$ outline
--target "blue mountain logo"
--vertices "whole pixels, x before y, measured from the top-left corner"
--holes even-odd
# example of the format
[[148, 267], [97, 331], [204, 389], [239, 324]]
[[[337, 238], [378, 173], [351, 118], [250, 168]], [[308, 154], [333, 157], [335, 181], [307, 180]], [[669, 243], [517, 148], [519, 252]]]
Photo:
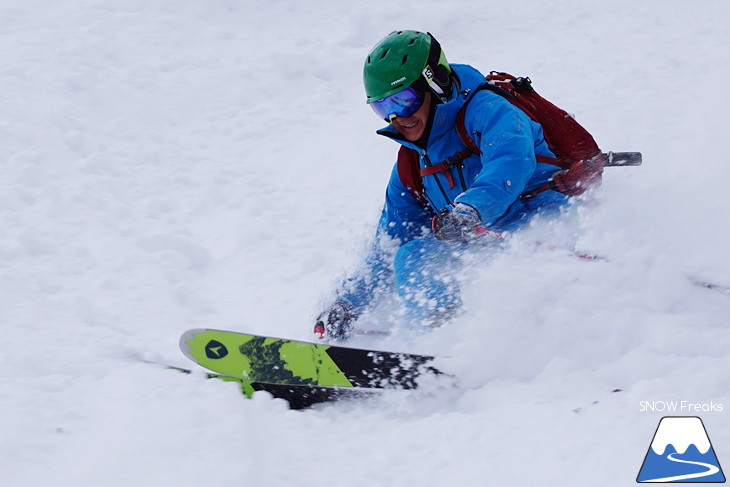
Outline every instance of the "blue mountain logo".
[[698, 483], [722, 483], [726, 480], [708, 436], [704, 425], [699, 417], [664, 417], [660, 421], [637, 478], [637, 482], [644, 483], [664, 483], [675, 482]]

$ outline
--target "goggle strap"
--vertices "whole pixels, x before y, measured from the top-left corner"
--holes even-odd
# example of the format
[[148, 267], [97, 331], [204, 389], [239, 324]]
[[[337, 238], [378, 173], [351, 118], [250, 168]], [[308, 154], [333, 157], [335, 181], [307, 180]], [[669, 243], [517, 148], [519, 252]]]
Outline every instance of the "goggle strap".
[[426, 81], [429, 87], [443, 100], [445, 93], [438, 84], [434, 82], [433, 77], [433, 71], [428, 63], [424, 68], [422, 72], [423, 77]]

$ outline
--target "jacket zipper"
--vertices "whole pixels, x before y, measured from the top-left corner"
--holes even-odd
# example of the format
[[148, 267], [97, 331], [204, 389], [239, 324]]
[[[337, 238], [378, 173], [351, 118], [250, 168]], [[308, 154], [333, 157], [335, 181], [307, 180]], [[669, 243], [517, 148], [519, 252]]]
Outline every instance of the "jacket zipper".
[[457, 165], [457, 169], [461, 186], [462, 188], [462, 192], [466, 192], [467, 189], [463, 172], [463, 165], [464, 167], [463, 160], [461, 163]]

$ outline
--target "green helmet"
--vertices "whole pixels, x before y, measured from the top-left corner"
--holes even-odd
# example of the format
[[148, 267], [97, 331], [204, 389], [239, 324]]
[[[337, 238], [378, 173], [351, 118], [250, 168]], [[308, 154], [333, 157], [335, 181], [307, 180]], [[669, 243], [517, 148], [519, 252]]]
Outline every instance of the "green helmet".
[[435, 94], [442, 98], [450, 96], [450, 77], [451, 69], [439, 44], [431, 34], [408, 30], [393, 32], [380, 41], [370, 52], [365, 62], [363, 75], [368, 104], [372, 103], [399, 92], [416, 83], [422, 91], [430, 88]]

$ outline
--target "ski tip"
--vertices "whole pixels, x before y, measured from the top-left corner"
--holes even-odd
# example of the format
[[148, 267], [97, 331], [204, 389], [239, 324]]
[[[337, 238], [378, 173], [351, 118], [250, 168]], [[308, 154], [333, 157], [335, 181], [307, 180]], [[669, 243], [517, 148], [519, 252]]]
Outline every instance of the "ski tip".
[[192, 349], [187, 343], [194, 340], [195, 336], [205, 331], [205, 329], [190, 329], [183, 333], [180, 338], [179, 342], [179, 346], [184, 355], [186, 355], [190, 360], [196, 361], [192, 354]]

